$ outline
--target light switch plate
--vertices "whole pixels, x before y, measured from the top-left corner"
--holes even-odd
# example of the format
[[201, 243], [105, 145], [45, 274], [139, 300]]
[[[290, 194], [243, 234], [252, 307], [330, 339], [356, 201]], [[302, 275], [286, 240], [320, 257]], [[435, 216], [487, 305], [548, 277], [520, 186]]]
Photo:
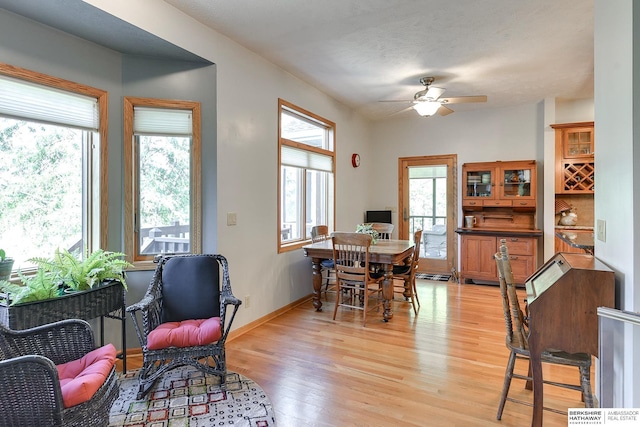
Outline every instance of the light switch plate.
[[598, 219], [597, 221], [596, 228], [596, 238], [601, 241], [604, 242], [606, 241], [606, 222], [607, 221]]
[[235, 226], [237, 223], [237, 216], [235, 212], [231, 212], [227, 213], [227, 225], [230, 226]]

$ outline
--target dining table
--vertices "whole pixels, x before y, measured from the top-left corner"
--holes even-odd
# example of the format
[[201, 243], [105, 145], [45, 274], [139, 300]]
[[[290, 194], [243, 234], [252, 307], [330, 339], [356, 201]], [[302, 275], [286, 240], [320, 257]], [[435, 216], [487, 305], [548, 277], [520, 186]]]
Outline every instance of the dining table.
[[[412, 255], [414, 246], [413, 241], [407, 240], [388, 240], [380, 239], [370, 246], [369, 253], [369, 264], [374, 263], [379, 265], [384, 273], [382, 283], [383, 309], [383, 320], [387, 322], [394, 317], [391, 307], [391, 302], [393, 299], [393, 265], [402, 265], [406, 259]], [[303, 246], [304, 256], [312, 258], [313, 300], [313, 305], [316, 311], [322, 311], [321, 291], [322, 287], [322, 277], [321, 264], [322, 260], [333, 258], [333, 247], [331, 238], [320, 242], [313, 243]]]

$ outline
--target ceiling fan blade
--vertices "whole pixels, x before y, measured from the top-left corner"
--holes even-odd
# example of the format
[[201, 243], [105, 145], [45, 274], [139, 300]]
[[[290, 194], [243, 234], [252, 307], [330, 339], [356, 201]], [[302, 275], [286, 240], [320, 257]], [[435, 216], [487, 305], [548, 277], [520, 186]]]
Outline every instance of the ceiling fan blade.
[[445, 116], [454, 112], [453, 110], [443, 105], [441, 105], [437, 112], [439, 115], [444, 116]]
[[377, 102], [403, 102], [405, 103], [414, 102], [414, 100], [410, 100], [406, 99], [408, 100], [380, 100]]
[[443, 98], [439, 99], [440, 102], [449, 104], [456, 103], [466, 103], [483, 102], [487, 102], [487, 96], [481, 95], [483, 96], [467, 96], [453, 97]]

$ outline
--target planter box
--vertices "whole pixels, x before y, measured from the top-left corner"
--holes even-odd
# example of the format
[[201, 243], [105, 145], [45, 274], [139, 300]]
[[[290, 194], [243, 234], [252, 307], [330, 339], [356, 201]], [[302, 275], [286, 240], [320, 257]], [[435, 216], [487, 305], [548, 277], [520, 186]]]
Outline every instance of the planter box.
[[88, 320], [104, 316], [118, 310], [122, 310], [122, 318], [124, 318], [125, 295], [122, 283], [114, 281], [90, 290], [71, 293], [60, 297], [9, 306], [6, 301], [0, 302], [0, 324], [11, 329], [18, 330], [25, 329], [61, 320], [76, 318]]

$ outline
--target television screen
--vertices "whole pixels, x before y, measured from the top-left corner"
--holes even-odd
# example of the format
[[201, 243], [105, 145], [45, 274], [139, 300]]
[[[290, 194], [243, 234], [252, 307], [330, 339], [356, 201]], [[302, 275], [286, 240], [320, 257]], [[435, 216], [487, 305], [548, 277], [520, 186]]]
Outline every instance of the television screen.
[[371, 211], [366, 211], [365, 219], [365, 223], [392, 223], [392, 212], [389, 210], [373, 210]]

